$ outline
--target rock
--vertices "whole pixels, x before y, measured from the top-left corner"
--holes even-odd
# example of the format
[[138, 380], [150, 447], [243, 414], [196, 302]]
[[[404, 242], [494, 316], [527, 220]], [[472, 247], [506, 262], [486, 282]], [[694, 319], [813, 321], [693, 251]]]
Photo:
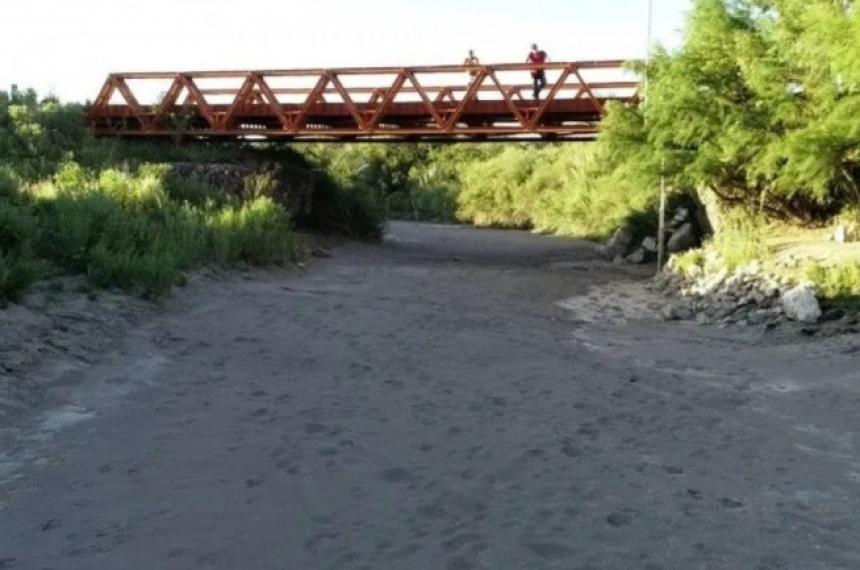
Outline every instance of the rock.
[[634, 245], [634, 233], [630, 226], [625, 224], [616, 231], [604, 247], [606, 257], [610, 259], [614, 259], [620, 256], [623, 257], [629, 254]]
[[632, 264], [645, 264], [648, 260], [648, 252], [643, 248], [639, 248], [625, 259]]
[[758, 310], [750, 313], [748, 317], [750, 324], [755, 325], [763, 325], [771, 322], [775, 319], [779, 319], [779, 314], [771, 310]]
[[822, 312], [813, 287], [807, 284], [803, 284], [796, 287], [785, 293], [782, 297], [782, 304], [789, 319], [804, 323], [817, 323], [822, 316]]
[[658, 289], [664, 290], [669, 289], [674, 287], [677, 282], [677, 276], [670, 272], [663, 271], [657, 275], [654, 279], [654, 283]]
[[649, 252], [653, 253], [657, 253], [658, 249], [658, 243], [656, 238], [648, 236], [644, 239], [641, 245], [642, 248]]
[[699, 187], [692, 196], [697, 205], [696, 212], [699, 226], [705, 234], [710, 235], [720, 232], [723, 226], [723, 222], [725, 206], [724, 205], [714, 191], [706, 187]]
[[688, 208], [682, 207], [677, 210], [675, 215], [675, 219], [685, 222], [689, 220], [690, 216], [690, 212]]
[[693, 311], [689, 308], [683, 305], [673, 303], [665, 306], [661, 310], [664, 320], [669, 321], [679, 321], [692, 319], [694, 315]]
[[820, 320], [823, 322], [829, 322], [838, 321], [842, 319], [846, 316], [845, 310], [840, 308], [832, 308], [826, 311], [825, 311]]
[[312, 255], [318, 258], [331, 258], [332, 254], [324, 248], [317, 247], [313, 250]]
[[847, 228], [843, 225], [839, 225], [836, 229], [834, 233], [834, 237], [833, 238], [836, 243], [843, 244], [848, 241]]
[[707, 326], [711, 324], [711, 320], [708, 316], [703, 314], [700, 314], [696, 316], [696, 323], [700, 326]]
[[679, 208], [671, 219], [667, 220], [666, 226], [666, 230], [670, 235], [676, 231], [688, 222], [692, 223], [689, 209], [685, 208]]
[[667, 250], [671, 253], [677, 253], [689, 250], [698, 245], [698, 239], [695, 233], [694, 226], [690, 223], [686, 223], [673, 233], [668, 242]]
[[728, 277], [728, 271], [726, 268], [722, 268], [714, 274], [703, 281], [698, 287], [698, 293], [703, 296], [712, 296], [722, 288]]
[[713, 318], [717, 320], [724, 320], [732, 316], [735, 311], [731, 308], [718, 308], [713, 314]]

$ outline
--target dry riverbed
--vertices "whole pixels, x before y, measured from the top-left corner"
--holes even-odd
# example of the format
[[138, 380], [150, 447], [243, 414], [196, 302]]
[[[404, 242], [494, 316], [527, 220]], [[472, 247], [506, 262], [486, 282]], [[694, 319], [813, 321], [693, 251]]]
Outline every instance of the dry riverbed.
[[606, 264], [588, 243], [517, 233], [395, 223], [382, 246], [347, 244], [302, 270], [200, 275], [158, 306], [107, 293], [91, 299], [70, 285], [41, 287], [25, 304], [0, 313], [0, 569], [357, 569], [827, 569], [860, 567], [860, 337], [809, 339], [791, 330], [724, 329], [661, 321], [662, 299], [643, 288], [649, 272]]

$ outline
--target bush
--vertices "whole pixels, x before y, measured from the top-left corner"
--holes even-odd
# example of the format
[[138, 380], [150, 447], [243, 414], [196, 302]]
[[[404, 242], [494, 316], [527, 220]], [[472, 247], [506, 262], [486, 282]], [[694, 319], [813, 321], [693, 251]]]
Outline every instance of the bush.
[[860, 13], [849, 4], [827, 0], [783, 0], [763, 3], [752, 0], [696, 0], [690, 13], [681, 50], [671, 53], [658, 49], [650, 59], [648, 107], [630, 108], [611, 105], [598, 143], [613, 159], [605, 163], [606, 173], [624, 172], [639, 186], [653, 186], [661, 171], [667, 174], [671, 187], [681, 190], [709, 187], [726, 201], [757, 208], [770, 217], [787, 218], [806, 223], [825, 219], [836, 213], [847, 202], [860, 203], [860, 153], [860, 129], [858, 125], [860, 69], [857, 58], [847, 56], [860, 48]]
[[314, 204], [311, 212], [303, 218], [305, 225], [312, 229], [326, 233], [335, 233], [350, 237], [372, 240], [382, 239], [386, 217], [386, 209], [379, 193], [370, 189], [352, 188], [344, 188], [322, 176], [316, 183], [313, 199]]
[[32, 211], [27, 205], [6, 197], [0, 197], [0, 299], [14, 299], [25, 288], [40, 276], [40, 265], [33, 255], [33, 248], [38, 236], [37, 220]]
[[721, 232], [716, 235], [710, 245], [713, 250], [717, 252], [728, 270], [732, 271], [738, 268], [745, 266], [754, 261], [763, 261], [769, 258], [770, 252], [766, 243], [766, 225], [761, 216], [747, 211], [741, 208], [735, 208], [725, 212]]
[[297, 251], [297, 244], [286, 211], [269, 197], [258, 197], [250, 202], [239, 206], [225, 208], [209, 215], [206, 222], [210, 232], [210, 240], [213, 258], [225, 265], [234, 265], [241, 262], [254, 265], [277, 264], [294, 258]]
[[809, 264], [804, 269], [804, 277], [816, 285], [823, 296], [830, 299], [844, 299], [860, 297], [860, 265], [856, 262], [826, 265], [818, 263]]
[[535, 186], [526, 185], [536, 167], [535, 163], [538, 158], [537, 150], [529, 147], [508, 147], [500, 154], [488, 160], [473, 163], [464, 168], [462, 175], [462, 190], [458, 199], [458, 217], [480, 226], [527, 228], [532, 225], [532, 215], [536, 198]]
[[295, 258], [297, 249], [288, 212], [268, 197], [260, 197], [246, 203], [222, 204], [206, 201], [201, 205], [175, 200], [168, 191], [168, 170], [161, 166], [142, 166], [133, 173], [109, 168], [95, 173], [73, 162], [61, 166], [53, 178], [0, 199], [0, 298], [13, 298], [51, 265], [65, 272], [86, 274], [93, 285], [137, 290], [148, 296], [156, 296], [168, 290], [181, 279], [184, 272], [200, 263], [211, 261], [231, 266], [242, 263], [257, 265], [283, 262]]

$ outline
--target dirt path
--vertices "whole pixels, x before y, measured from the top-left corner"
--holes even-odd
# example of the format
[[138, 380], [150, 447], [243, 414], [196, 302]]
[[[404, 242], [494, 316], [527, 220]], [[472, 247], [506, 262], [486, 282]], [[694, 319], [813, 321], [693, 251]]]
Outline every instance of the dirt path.
[[0, 433], [0, 567], [26, 570], [360, 569], [827, 569], [860, 567], [860, 339], [847, 337], [816, 344], [796, 338], [664, 323], [652, 318], [634, 273], [599, 262], [588, 245], [515, 233], [485, 232], [456, 228], [395, 224], [384, 247], [345, 245], [330, 259], [315, 261], [305, 275], [278, 273], [197, 282], [176, 294], [163, 314], [149, 320], [54, 392], [61, 404]]

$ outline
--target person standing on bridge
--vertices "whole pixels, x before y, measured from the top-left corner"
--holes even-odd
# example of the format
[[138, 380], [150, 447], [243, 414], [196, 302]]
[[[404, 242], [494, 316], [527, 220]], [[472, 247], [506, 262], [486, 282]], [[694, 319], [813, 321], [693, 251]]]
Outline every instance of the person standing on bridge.
[[[474, 50], [469, 50], [467, 58], [464, 61], [464, 66], [469, 67], [473, 67], [480, 66], [480, 60], [475, 54]], [[469, 76], [468, 88], [471, 88], [476, 79], [479, 74], [479, 69], [469, 69], [467, 72]], [[478, 100], [477, 93], [475, 99]]]
[[[540, 95], [542, 91], [547, 85], [546, 74], [545, 70], [541, 68], [532, 69], [532, 75], [534, 87], [534, 98], [536, 101], [540, 99]], [[541, 65], [547, 63], [549, 59], [547, 53], [539, 48], [537, 44], [533, 44], [532, 49], [527, 59], [527, 63]]]

